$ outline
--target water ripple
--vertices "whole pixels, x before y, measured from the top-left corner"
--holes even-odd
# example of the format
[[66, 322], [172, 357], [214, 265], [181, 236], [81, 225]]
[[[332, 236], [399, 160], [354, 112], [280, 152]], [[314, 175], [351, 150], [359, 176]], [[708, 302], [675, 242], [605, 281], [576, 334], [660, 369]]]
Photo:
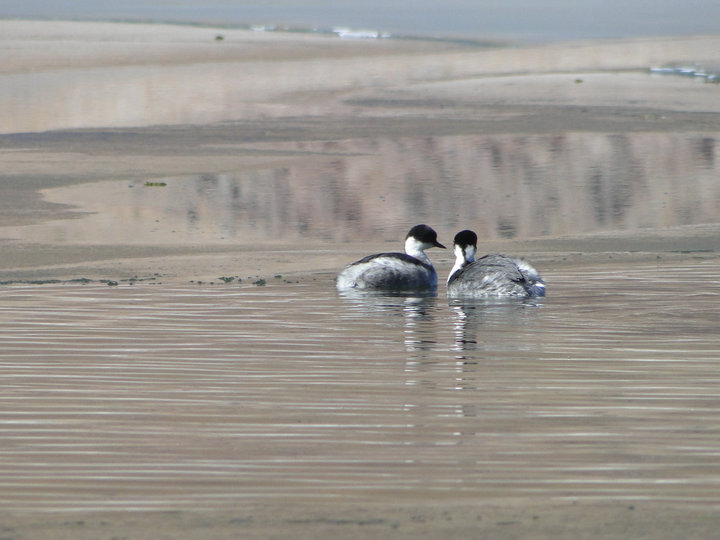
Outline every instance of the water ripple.
[[[214, 507], [267, 498], [394, 497], [412, 492], [430, 497], [442, 493], [475, 500], [524, 497], [720, 502], [720, 381], [717, 301], [720, 285], [712, 264], [663, 266], [661, 274], [645, 266], [619, 271], [565, 269], [545, 272], [553, 294], [538, 304], [447, 303], [446, 298], [338, 297], [329, 281], [301, 287], [282, 285], [254, 288], [238, 286], [193, 287], [68, 285], [0, 287], [0, 435], [0, 502], [5, 508], [72, 509]], [[604, 293], [587, 283], [603, 283]]]

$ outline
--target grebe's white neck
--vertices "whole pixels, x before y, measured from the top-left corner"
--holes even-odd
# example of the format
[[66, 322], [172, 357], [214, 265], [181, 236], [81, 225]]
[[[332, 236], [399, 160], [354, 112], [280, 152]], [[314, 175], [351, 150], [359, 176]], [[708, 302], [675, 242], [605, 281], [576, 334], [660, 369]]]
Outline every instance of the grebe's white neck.
[[423, 251], [431, 246], [426, 243], [422, 242], [413, 236], [409, 236], [405, 241], [405, 252], [406, 254], [416, 258], [425, 263], [431, 264], [429, 259]]
[[476, 249], [474, 245], [461, 246], [456, 243], [454, 246], [455, 262], [453, 267], [448, 276], [448, 283], [456, 272], [468, 264], [473, 263]]

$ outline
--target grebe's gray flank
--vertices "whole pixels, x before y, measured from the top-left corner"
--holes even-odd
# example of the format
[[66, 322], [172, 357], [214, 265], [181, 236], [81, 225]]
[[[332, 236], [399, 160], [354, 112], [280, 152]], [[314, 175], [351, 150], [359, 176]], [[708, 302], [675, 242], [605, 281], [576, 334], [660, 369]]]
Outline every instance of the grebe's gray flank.
[[508, 297], [526, 298], [545, 296], [546, 288], [545, 283], [537, 271], [525, 261], [497, 254], [486, 255], [476, 260], [475, 256], [477, 249], [477, 236], [473, 231], [463, 230], [456, 234], [453, 247], [456, 259], [447, 281], [447, 297], [497, 298]]

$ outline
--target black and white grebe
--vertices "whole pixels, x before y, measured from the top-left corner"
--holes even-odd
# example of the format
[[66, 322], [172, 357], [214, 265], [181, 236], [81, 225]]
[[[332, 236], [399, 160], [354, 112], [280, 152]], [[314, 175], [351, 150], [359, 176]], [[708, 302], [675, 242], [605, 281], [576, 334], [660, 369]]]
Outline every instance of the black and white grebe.
[[458, 233], [454, 239], [455, 264], [447, 280], [447, 297], [497, 298], [508, 297], [524, 298], [545, 296], [546, 289], [545, 284], [538, 272], [525, 261], [496, 254], [486, 255], [475, 260], [475, 255], [477, 248], [477, 236], [473, 231], [465, 230]]
[[437, 233], [429, 226], [422, 224], [412, 227], [405, 238], [405, 253], [394, 252], [390, 253], [381, 253], [367, 256], [349, 265], [337, 277], [337, 287], [339, 291], [360, 290], [415, 291], [433, 290], [437, 289], [437, 274], [432, 264], [424, 250], [434, 247], [446, 248], [437, 241]]

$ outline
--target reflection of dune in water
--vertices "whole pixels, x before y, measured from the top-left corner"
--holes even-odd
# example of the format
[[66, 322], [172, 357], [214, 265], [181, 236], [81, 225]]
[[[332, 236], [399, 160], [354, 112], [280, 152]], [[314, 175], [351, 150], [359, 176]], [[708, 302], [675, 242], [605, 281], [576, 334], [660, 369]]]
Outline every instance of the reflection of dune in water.
[[284, 150], [313, 157], [280, 167], [233, 173], [162, 179], [168, 186], [150, 189], [118, 182], [66, 187], [48, 192], [49, 200], [77, 205], [96, 213], [80, 220], [55, 223], [62, 231], [44, 237], [81, 242], [106, 242], [110, 239], [126, 243], [259, 241], [313, 239], [328, 241], [393, 240], [405, 232], [408, 223], [427, 222], [440, 229], [474, 228], [483, 239], [516, 238], [720, 222], [720, 192], [717, 138], [707, 134], [665, 134], [643, 133], [611, 134], [574, 133], [562, 135], [460, 136], [289, 143]]
[[714, 222], [718, 221], [716, 143], [713, 137], [670, 134], [570, 134], [561, 136], [468, 136], [391, 140], [357, 141], [344, 150], [367, 153], [367, 157], [353, 157], [342, 160], [342, 205], [348, 207], [353, 200], [357, 206], [347, 217], [355, 233], [359, 230], [367, 239], [387, 228], [388, 221], [404, 224], [421, 218], [444, 228], [475, 227], [486, 238], [514, 238], [582, 232]]

